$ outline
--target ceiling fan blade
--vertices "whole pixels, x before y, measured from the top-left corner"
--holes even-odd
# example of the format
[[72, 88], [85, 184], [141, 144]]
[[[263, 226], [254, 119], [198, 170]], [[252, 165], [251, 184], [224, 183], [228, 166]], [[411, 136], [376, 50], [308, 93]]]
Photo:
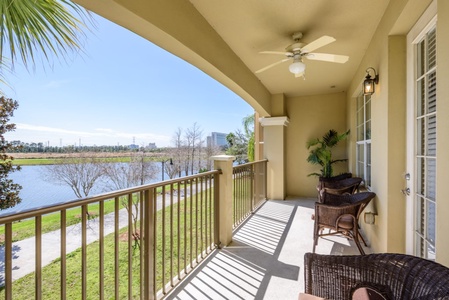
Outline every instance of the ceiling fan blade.
[[340, 55], [324, 53], [308, 53], [305, 57], [310, 60], [315, 60], [331, 62], [338, 63], [345, 63], [348, 61], [349, 57], [345, 55]]
[[301, 48], [301, 51], [306, 53], [311, 52], [317, 49], [336, 41], [336, 39], [332, 37], [328, 36], [325, 35], [308, 44]]
[[282, 60], [269, 65], [259, 70], [255, 71], [255, 73], [260, 73], [270, 68], [287, 61], [291, 59], [290, 58], [286, 58]]
[[263, 51], [258, 53], [263, 54], [270, 54], [285, 55], [293, 55], [293, 53], [289, 52], [273, 51]]

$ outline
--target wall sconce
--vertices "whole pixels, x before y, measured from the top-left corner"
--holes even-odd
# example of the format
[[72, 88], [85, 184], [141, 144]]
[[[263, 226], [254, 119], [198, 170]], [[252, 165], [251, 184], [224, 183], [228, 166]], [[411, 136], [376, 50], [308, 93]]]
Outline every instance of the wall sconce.
[[[379, 75], [377, 74], [375, 69], [371, 67], [370, 67], [366, 69], [366, 72], [367, 74], [363, 83], [363, 94], [366, 95], [372, 95], [375, 91], [375, 84], [378, 84], [379, 80]], [[371, 78], [371, 76], [369, 72], [371, 69], [374, 73], [374, 78]]]
[[375, 224], [375, 217], [377, 214], [373, 212], [365, 212], [364, 215], [364, 221], [366, 224], [370, 224], [371, 225]]

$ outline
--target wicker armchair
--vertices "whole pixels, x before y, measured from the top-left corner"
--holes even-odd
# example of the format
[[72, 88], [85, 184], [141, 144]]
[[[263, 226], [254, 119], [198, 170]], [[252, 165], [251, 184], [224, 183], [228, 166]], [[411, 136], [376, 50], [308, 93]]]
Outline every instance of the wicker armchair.
[[405, 299], [409, 300], [440, 299], [449, 299], [449, 268], [428, 260], [404, 254], [371, 254], [363, 256], [346, 256], [324, 255], [305, 253], [305, 293], [328, 299], [351, 299], [355, 291], [359, 288], [368, 288], [378, 293], [378, 299]]
[[345, 178], [340, 180], [326, 181], [320, 181], [317, 187], [318, 193], [319, 202], [324, 202], [323, 195], [324, 193], [337, 194], [353, 194], [357, 192], [361, 183], [363, 179], [359, 177], [351, 177], [349, 178]]
[[319, 177], [319, 181], [327, 182], [331, 182], [338, 181], [343, 179], [350, 178], [352, 177], [352, 173], [343, 173], [336, 176], [330, 177]]
[[[333, 235], [344, 235], [345, 237], [353, 239], [359, 250], [362, 255], [365, 254], [359, 240], [361, 236], [359, 232], [359, 217], [364, 209], [375, 196], [375, 193], [369, 192], [363, 192], [350, 195], [339, 195], [324, 193], [324, 199], [325, 203], [315, 203], [315, 211], [314, 242], [313, 251], [315, 254], [315, 250], [319, 237]], [[329, 232], [324, 233], [324, 229], [329, 229]]]

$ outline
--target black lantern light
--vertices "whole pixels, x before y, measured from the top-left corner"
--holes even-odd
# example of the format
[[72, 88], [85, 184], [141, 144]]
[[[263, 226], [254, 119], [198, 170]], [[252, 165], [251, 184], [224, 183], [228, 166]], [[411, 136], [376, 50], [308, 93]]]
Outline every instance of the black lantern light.
[[[371, 67], [369, 67], [366, 71], [367, 74], [363, 83], [363, 94], [366, 95], [372, 95], [375, 91], [375, 84], [378, 84], [379, 80], [379, 75], [377, 74], [375, 69]], [[374, 73], [374, 78], [372, 78], [369, 72], [371, 69]]]

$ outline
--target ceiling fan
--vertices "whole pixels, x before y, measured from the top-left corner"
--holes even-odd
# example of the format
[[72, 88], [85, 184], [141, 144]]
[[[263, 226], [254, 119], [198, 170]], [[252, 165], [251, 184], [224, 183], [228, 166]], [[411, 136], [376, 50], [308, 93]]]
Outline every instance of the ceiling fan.
[[306, 66], [302, 61], [304, 57], [310, 60], [315, 60], [338, 63], [344, 63], [348, 61], [349, 57], [344, 55], [340, 55], [324, 53], [317, 53], [311, 52], [337, 40], [335, 38], [325, 35], [308, 44], [301, 43], [300, 41], [303, 35], [300, 31], [292, 35], [294, 43], [285, 48], [286, 52], [272, 51], [262, 51], [261, 54], [266, 54], [285, 55], [285, 58], [256, 71], [255, 73], [260, 73], [281, 63], [291, 60], [293, 61], [289, 66], [289, 71], [297, 77], [304, 76]]

